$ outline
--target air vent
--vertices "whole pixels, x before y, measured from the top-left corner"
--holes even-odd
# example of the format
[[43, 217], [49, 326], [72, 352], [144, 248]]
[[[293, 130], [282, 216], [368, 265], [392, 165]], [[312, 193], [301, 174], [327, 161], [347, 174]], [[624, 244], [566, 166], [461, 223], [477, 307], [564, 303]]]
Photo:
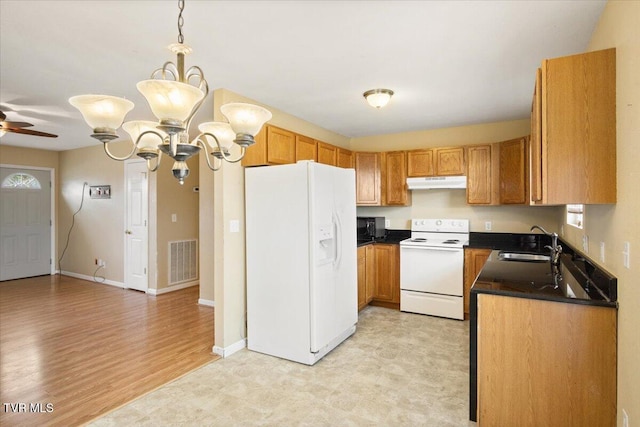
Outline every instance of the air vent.
[[197, 264], [197, 239], [192, 240], [174, 241], [169, 243], [169, 285], [174, 285], [198, 279]]

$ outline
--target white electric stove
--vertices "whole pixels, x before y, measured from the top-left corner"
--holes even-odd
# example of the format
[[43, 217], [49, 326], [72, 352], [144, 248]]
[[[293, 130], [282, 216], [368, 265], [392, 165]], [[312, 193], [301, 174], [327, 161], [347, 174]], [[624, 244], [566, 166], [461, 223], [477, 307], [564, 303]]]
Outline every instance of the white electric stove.
[[464, 320], [463, 290], [463, 278], [464, 258], [463, 247], [469, 240], [469, 219], [412, 219], [411, 238], [400, 242], [400, 286], [401, 290], [400, 305], [402, 311]]

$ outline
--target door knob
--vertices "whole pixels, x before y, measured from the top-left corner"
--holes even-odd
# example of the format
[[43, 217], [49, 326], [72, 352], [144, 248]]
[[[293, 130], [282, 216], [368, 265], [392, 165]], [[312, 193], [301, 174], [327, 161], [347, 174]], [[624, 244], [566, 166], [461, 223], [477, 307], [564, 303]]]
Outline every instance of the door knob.
[[132, 231], [128, 230], [126, 230], [125, 233], [130, 235], [131, 233], [132, 235]]

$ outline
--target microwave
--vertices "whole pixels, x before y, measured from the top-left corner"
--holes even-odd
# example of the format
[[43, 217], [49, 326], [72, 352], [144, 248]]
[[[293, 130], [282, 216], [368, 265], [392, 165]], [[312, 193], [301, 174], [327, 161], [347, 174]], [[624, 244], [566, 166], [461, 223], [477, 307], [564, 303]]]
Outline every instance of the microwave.
[[385, 217], [357, 217], [357, 240], [374, 240], [386, 237], [385, 236]]

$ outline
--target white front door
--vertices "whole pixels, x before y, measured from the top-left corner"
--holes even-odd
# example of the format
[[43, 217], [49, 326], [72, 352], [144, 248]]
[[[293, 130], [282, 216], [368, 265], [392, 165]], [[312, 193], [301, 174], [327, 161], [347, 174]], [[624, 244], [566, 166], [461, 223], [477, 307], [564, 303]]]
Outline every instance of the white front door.
[[41, 275], [51, 274], [51, 192], [50, 171], [44, 170], [34, 170], [3, 167], [0, 170], [0, 280], [8, 280]]
[[133, 161], [125, 163], [125, 183], [126, 187], [125, 208], [125, 287], [146, 292], [148, 288], [148, 173], [145, 161]]

